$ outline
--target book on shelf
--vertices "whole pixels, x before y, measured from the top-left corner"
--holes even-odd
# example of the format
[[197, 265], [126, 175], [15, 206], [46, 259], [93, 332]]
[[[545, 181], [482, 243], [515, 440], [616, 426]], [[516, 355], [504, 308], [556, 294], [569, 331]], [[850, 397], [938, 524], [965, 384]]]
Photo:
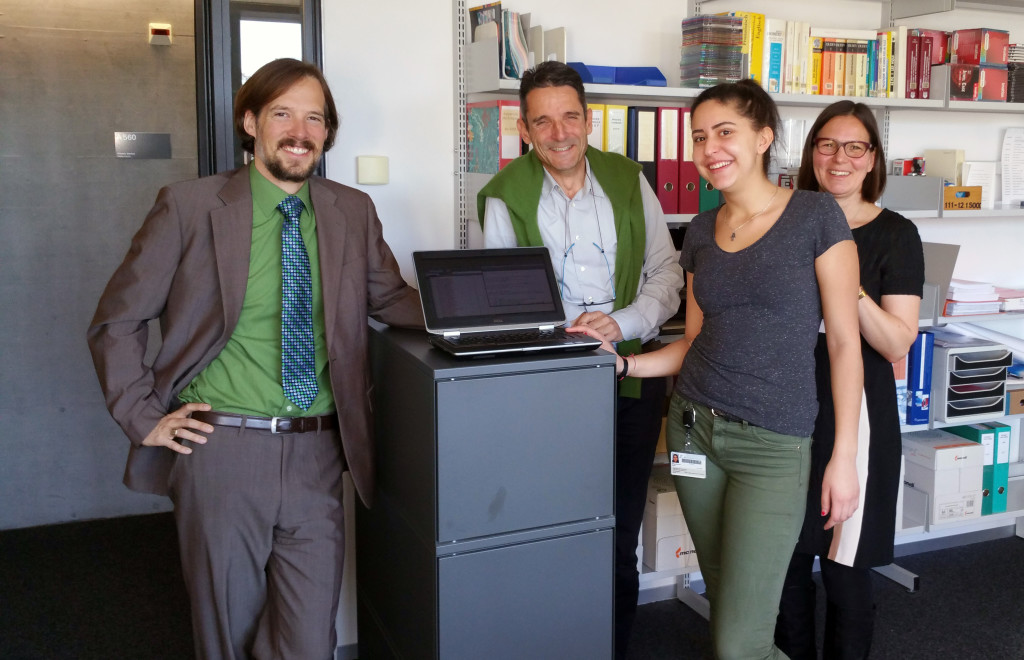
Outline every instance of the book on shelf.
[[886, 75], [887, 85], [885, 89], [885, 96], [891, 98], [897, 98], [897, 87], [899, 80], [896, 70], [899, 64], [899, 59], [897, 53], [898, 45], [898, 31], [890, 30], [884, 32], [887, 49], [886, 64]]
[[794, 36], [795, 40], [794, 49], [795, 60], [793, 64], [793, 71], [794, 87], [791, 91], [792, 93], [805, 94], [809, 93], [809, 85], [811, 60], [810, 47], [810, 23], [805, 21], [795, 21]]
[[930, 65], [940, 65], [948, 62], [949, 56], [949, 45], [950, 33], [945, 31], [927, 28], [918, 30], [922, 40], [922, 49], [925, 41], [931, 41], [931, 56]]
[[591, 114], [591, 123], [592, 129], [588, 137], [588, 144], [602, 151], [606, 148], [604, 140], [605, 134], [604, 124], [606, 111], [606, 105], [588, 102], [588, 109]]
[[930, 39], [922, 37], [920, 44], [918, 87], [919, 96], [922, 100], [930, 98], [931, 68], [931, 56], [933, 48], [933, 43]]
[[810, 55], [811, 59], [809, 67], [808, 93], [817, 95], [823, 93], [821, 88], [822, 78], [822, 61], [823, 37], [810, 36]]
[[717, 12], [715, 15], [737, 17], [742, 19], [742, 45], [741, 52], [743, 56], [743, 65], [742, 74], [744, 78], [750, 78], [762, 85], [763, 73], [764, 69], [762, 63], [764, 48], [765, 15], [760, 13], [744, 11]]
[[658, 107], [657, 112], [657, 132], [656, 173], [657, 184], [655, 191], [661, 204], [663, 212], [667, 214], [679, 214], [679, 153], [680, 111], [679, 107]]
[[657, 148], [657, 108], [634, 106], [629, 106], [627, 113], [627, 129], [626, 156], [639, 163], [642, 167], [642, 172], [653, 190], [658, 191], [656, 152]]
[[835, 78], [835, 62], [839, 49], [839, 40], [834, 37], [823, 37], [822, 39], [821, 88], [821, 94], [826, 95], [836, 95]]
[[847, 43], [847, 40], [842, 38], [835, 38], [836, 45], [833, 74], [834, 80], [834, 95], [839, 96], [847, 95], [846, 86]]
[[852, 40], [848, 42], [848, 52], [852, 54], [854, 59], [853, 66], [852, 80], [853, 88], [851, 92], [850, 87], [850, 83], [851, 79], [848, 78], [847, 90], [848, 95], [863, 97], [868, 96], [868, 88], [869, 80], [868, 55], [870, 40], [859, 39], [857, 40]]
[[681, 108], [681, 115], [680, 143], [679, 154], [680, 159], [679, 168], [679, 182], [677, 189], [679, 194], [678, 213], [685, 214], [697, 214], [700, 210], [700, 178], [696, 165], [693, 161], [693, 146], [691, 137], [690, 108]]
[[906, 74], [907, 79], [906, 88], [906, 98], [912, 99], [919, 98], [919, 81], [921, 49], [919, 32], [915, 29], [910, 29], [907, 33], [907, 54], [906, 65], [907, 69]]
[[762, 61], [762, 85], [769, 93], [781, 93], [783, 89], [783, 74], [785, 66], [785, 42], [787, 21], [783, 19], [765, 17], [764, 46]]
[[782, 73], [782, 94], [796, 94], [796, 80], [794, 73], [797, 67], [797, 20], [785, 20], [785, 40], [782, 44], [782, 47], [785, 52], [785, 63]]
[[627, 105], [606, 104], [605, 108], [604, 129], [604, 150], [626, 156], [627, 124]]
[[520, 79], [524, 71], [529, 68], [529, 54], [526, 46], [527, 42], [520, 13], [509, 10], [502, 10], [502, 77], [508, 79]]
[[520, 114], [519, 100], [501, 99], [467, 103], [467, 173], [477, 173], [494, 174], [522, 153], [522, 144], [517, 125]]
[[502, 17], [501, 2], [492, 2], [467, 9], [468, 10], [470, 25], [470, 37], [473, 42], [489, 39], [496, 39], [500, 42], [501, 21]]
[[906, 357], [907, 375], [907, 399], [905, 417], [907, 424], [928, 424], [930, 417], [930, 398], [932, 379], [934, 336], [931, 332], [919, 332]]
[[893, 51], [895, 54], [895, 62], [891, 69], [895, 71], [895, 81], [893, 98], [907, 98], [907, 94], [908, 84], [907, 80], [909, 51], [907, 47], [908, 43], [908, 28], [905, 26], [900, 26], [893, 29]]

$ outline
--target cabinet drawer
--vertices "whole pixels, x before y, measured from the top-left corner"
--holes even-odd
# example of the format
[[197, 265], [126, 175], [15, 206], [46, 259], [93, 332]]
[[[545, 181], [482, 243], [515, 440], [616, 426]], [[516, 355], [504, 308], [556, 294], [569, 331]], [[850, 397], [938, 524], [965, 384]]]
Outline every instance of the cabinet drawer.
[[949, 387], [947, 393], [947, 401], [965, 401], [975, 399], [998, 397], [1003, 397], [1005, 393], [1005, 381], [993, 382], [953, 386]]
[[996, 368], [974, 369], [953, 372], [949, 372], [948, 385], [953, 386], [1002, 381], [1006, 381], [1006, 367], [998, 367]]
[[946, 406], [946, 421], [951, 421], [970, 416], [996, 414], [1002, 414], [1004, 407], [1004, 403], [1005, 397], [992, 397], [948, 402]]
[[964, 352], [948, 355], [948, 371], [955, 372], [966, 370], [988, 369], [1000, 367], [1009, 367], [1012, 363], [1012, 352], [1004, 349], [997, 350]]

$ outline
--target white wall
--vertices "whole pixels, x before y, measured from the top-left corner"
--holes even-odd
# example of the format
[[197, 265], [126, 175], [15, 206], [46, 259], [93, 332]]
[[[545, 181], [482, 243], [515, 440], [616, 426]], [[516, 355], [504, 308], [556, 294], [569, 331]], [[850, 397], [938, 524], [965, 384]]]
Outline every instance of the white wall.
[[[326, 157], [327, 177], [363, 190], [372, 196], [383, 224], [385, 238], [397, 257], [406, 280], [413, 281], [412, 250], [456, 248], [455, 175], [453, 9], [448, 0], [425, 0], [421, 2], [367, 2], [363, 0], [323, 0], [324, 70], [339, 109], [341, 124], [334, 147]], [[355, 585], [354, 508], [355, 495], [350, 482], [346, 480], [347, 551], [341, 608], [339, 612], [339, 647], [353, 647], [357, 642]], [[355, 183], [357, 155], [383, 155], [389, 157], [389, 184], [377, 186], [360, 186]]]
[[[448, 0], [425, 0], [421, 2], [366, 2], [362, 0], [323, 0], [324, 69], [341, 116], [341, 125], [334, 148], [326, 156], [327, 175], [334, 180], [361, 188], [373, 197], [384, 226], [385, 237], [398, 259], [406, 279], [412, 281], [411, 251], [456, 247], [454, 185], [455, 180], [453, 10]], [[379, 186], [357, 186], [355, 168], [357, 155], [383, 155], [389, 157], [390, 183]]]

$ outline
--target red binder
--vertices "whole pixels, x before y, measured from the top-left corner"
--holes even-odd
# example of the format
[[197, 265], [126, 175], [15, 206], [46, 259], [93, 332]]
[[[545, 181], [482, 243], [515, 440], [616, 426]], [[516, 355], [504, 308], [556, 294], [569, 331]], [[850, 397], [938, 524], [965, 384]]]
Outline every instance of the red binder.
[[692, 160], [692, 145], [689, 108], [680, 108], [679, 153], [679, 183], [677, 187], [678, 195], [678, 214], [698, 214], [700, 206], [699, 174], [695, 164]]
[[680, 108], [674, 107], [659, 107], [657, 113], [658, 128], [656, 166], [657, 195], [662, 207], [663, 212], [667, 214], [678, 214], [679, 200], [678, 188], [679, 182], [680, 141], [679, 137], [680, 121]]

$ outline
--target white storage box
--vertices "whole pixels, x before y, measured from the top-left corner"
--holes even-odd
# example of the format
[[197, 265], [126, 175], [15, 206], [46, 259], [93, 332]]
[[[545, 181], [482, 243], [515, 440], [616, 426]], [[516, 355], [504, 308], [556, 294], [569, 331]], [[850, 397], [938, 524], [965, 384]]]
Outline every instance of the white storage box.
[[931, 525], [980, 517], [982, 504], [983, 462], [983, 446], [939, 429], [905, 434], [903, 438], [903, 448], [905, 460], [905, 482], [913, 488], [928, 493], [930, 501], [928, 521]]

